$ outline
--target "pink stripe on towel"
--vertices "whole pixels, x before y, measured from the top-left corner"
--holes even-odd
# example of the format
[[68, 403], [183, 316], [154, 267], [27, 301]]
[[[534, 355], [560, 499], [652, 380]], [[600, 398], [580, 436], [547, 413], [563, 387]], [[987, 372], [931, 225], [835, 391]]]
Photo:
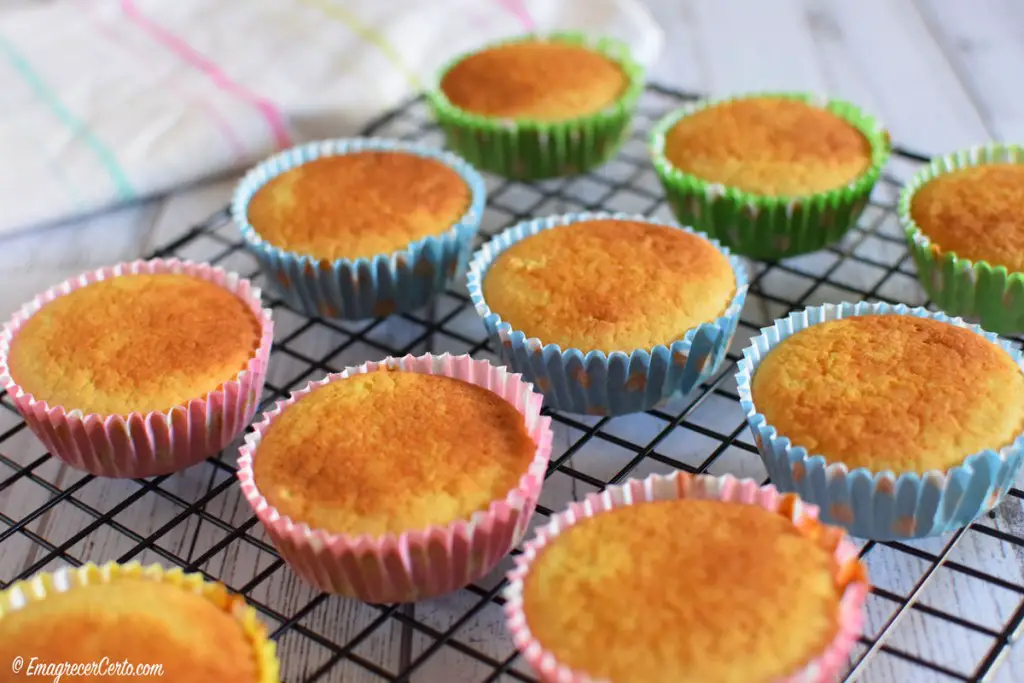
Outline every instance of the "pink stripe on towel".
[[536, 23], [528, 11], [524, 0], [498, 0], [498, 4], [515, 17], [523, 26], [526, 30], [531, 32], [537, 29]]
[[194, 50], [187, 42], [171, 33], [160, 25], [143, 15], [136, 6], [134, 0], [122, 0], [122, 8], [126, 15], [146, 30], [155, 38], [180, 56], [183, 60], [202, 72], [206, 73], [217, 86], [252, 104], [260, 111], [266, 120], [274, 136], [277, 147], [281, 149], [291, 146], [291, 139], [281, 112], [274, 104], [233, 81], [216, 65]]
[[[182, 91], [180, 97], [190, 105], [194, 106], [201, 110], [220, 132], [231, 148], [236, 164], [241, 165], [249, 161], [249, 155], [245, 145], [236, 134], [231, 124], [210, 102], [193, 98], [186, 92]], [[127, 54], [131, 54], [129, 45], [117, 34], [112, 31], [110, 26], [99, 16], [85, 8], [84, 16], [90, 21], [98, 33], [111, 44], [123, 50]]]

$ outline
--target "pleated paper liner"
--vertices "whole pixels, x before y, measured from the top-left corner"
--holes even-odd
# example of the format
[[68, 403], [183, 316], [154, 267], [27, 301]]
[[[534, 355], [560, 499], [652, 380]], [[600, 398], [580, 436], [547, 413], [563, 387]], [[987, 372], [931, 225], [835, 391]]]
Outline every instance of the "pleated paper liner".
[[[864, 209], [891, 151], [889, 136], [880, 122], [852, 103], [799, 92], [749, 94], [727, 99], [699, 101], [685, 106], [667, 115], [656, 124], [651, 135], [652, 158], [655, 170], [664, 188], [669, 206], [680, 222], [703, 232], [738, 254], [757, 259], [774, 260], [819, 250], [839, 241], [857, 221]], [[802, 197], [765, 196], [706, 181], [676, 168], [665, 155], [665, 139], [667, 134], [681, 119], [707, 108], [737, 100], [763, 97], [786, 98], [825, 108], [857, 128], [867, 139], [871, 148], [871, 160], [869, 168], [843, 187]]]
[[[289, 307], [310, 317], [356, 320], [375, 318], [414, 310], [431, 302], [444, 291], [450, 282], [464, 272], [483, 213], [486, 197], [484, 182], [480, 174], [458, 156], [418, 144], [378, 138], [351, 138], [319, 141], [295, 147], [276, 154], [249, 171], [236, 188], [231, 207], [232, 218], [242, 237], [245, 248], [255, 256], [268, 282]], [[363, 151], [386, 151], [401, 152], [439, 161], [454, 170], [470, 189], [471, 200], [463, 215], [441, 234], [422, 238], [390, 253], [379, 254], [369, 258], [327, 260], [281, 248], [263, 239], [247, 219], [248, 206], [257, 191], [275, 177], [319, 158], [357, 153]]]
[[[273, 339], [273, 327], [270, 311], [262, 308], [259, 290], [246, 279], [217, 267], [185, 261], [155, 259], [120, 264], [80, 275], [47, 290], [22, 307], [0, 332], [0, 383], [31, 430], [54, 456], [75, 468], [95, 475], [120, 478], [161, 475], [184, 469], [218, 452], [239, 436], [253, 418], [260, 401]], [[10, 346], [24, 323], [50, 301], [95, 282], [131, 274], [157, 274], [174, 273], [191, 275], [226, 289], [243, 301], [261, 326], [260, 342], [244, 369], [213, 391], [165, 411], [119, 415], [85, 414], [74, 406], [50, 405], [26, 392], [12, 376], [9, 360]]]
[[[63, 568], [53, 572], [40, 573], [29, 579], [16, 582], [0, 593], [0, 622], [7, 615], [30, 604], [45, 601], [51, 596], [91, 585], [112, 584], [124, 579], [145, 580], [163, 583], [203, 597], [216, 607], [234, 617], [247, 640], [251, 641], [258, 672], [257, 683], [279, 683], [279, 664], [274, 643], [268, 639], [266, 631], [255, 610], [247, 604], [243, 597], [232, 593], [222, 584], [205, 580], [201, 574], [184, 572], [180, 569], [166, 569], [158, 565], [144, 566], [136, 562], [125, 564], [111, 562], [99, 566], [89, 563], [77, 568]], [[174, 662], [151, 662], [164, 665], [164, 673], [173, 670]], [[33, 653], [25, 653], [26, 658]]]
[[1001, 334], [1015, 334], [1024, 332], [1024, 273], [1009, 271], [1006, 267], [960, 257], [952, 251], [944, 251], [927, 237], [912, 218], [910, 209], [917, 192], [927, 183], [946, 173], [975, 166], [997, 163], [1024, 164], [1024, 149], [1017, 145], [989, 144], [935, 158], [903, 187], [898, 206], [898, 216], [916, 265], [919, 279], [930, 299], [947, 314], [979, 321], [983, 328]]
[[[540, 415], [542, 400], [519, 375], [468, 356], [427, 355], [367, 363], [327, 377], [296, 392], [265, 415], [246, 438], [240, 457], [238, 474], [244, 495], [285, 561], [295, 573], [319, 590], [376, 603], [412, 602], [449, 593], [484, 578], [520, 542], [537, 503], [552, 448], [551, 419]], [[530, 436], [536, 445], [535, 457], [516, 485], [505, 497], [469, 517], [446, 525], [382, 536], [334, 534], [288, 518], [272, 507], [255, 484], [253, 467], [264, 432], [284, 410], [318, 387], [357, 374], [373, 372], [382, 367], [450, 377], [487, 388], [510, 403], [522, 414]]]
[[503, 231], [478, 250], [472, 260], [467, 281], [470, 297], [490, 337], [511, 369], [520, 373], [544, 394], [548, 407], [571, 413], [595, 415], [619, 415], [649, 410], [690, 391], [716, 373], [721, 366], [735, 332], [747, 292], [747, 273], [742, 261], [711, 239], [712, 244], [728, 259], [735, 276], [735, 294], [720, 317], [688, 330], [680, 339], [648, 349], [607, 353], [596, 350], [564, 349], [540, 339], [528, 337], [501, 319], [500, 312], [491, 309], [483, 295], [483, 281], [492, 263], [510, 246], [542, 231], [582, 221], [608, 219], [638, 221], [671, 227], [693, 233], [691, 229], [639, 216], [598, 212], [560, 215], [525, 221]]
[[[595, 50], [619, 65], [628, 77], [628, 86], [615, 102], [598, 113], [558, 122], [545, 122], [526, 119], [502, 119], [475, 114], [461, 109], [452, 104], [438, 86], [427, 92], [427, 99], [436, 120], [445, 134], [448, 146], [478, 168], [503, 177], [524, 180], [535, 180], [583, 173], [604, 163], [615, 155], [630, 133], [633, 115], [644, 86], [644, 70], [631, 56], [628, 46], [611, 38], [593, 37], [577, 32], [557, 32], [552, 34], [523, 36], [487, 46], [542, 40], [562, 42]], [[469, 55], [463, 55], [446, 66], [438, 76], [438, 83], [454, 65]]]
[[802, 499], [820, 507], [822, 521], [846, 528], [852, 536], [879, 541], [912, 539], [939, 535], [963, 527], [996, 506], [1012, 485], [1024, 459], [1024, 434], [1018, 435], [1012, 443], [997, 450], [992, 449], [971, 455], [960, 465], [946, 471], [912, 472], [871, 471], [865, 468], [851, 469], [841, 462], [832, 462], [793, 443], [766, 420], [752, 400], [750, 381], [764, 357], [783, 340], [810, 326], [837, 319], [863, 315], [905, 315], [933, 319], [967, 329], [1004, 348], [1021, 368], [1024, 361], [1021, 354], [1008, 343], [974, 325], [926, 309], [861, 302], [857, 304], [830, 304], [793, 313], [788, 317], [777, 321], [752, 340], [739, 364], [737, 383], [741, 405], [771, 480], [780, 490], [799, 494]]
[[856, 547], [838, 529], [825, 527], [817, 521], [818, 508], [803, 503], [793, 495], [779, 494], [773, 486], [762, 487], [752, 480], [674, 472], [670, 475], [653, 475], [645, 479], [633, 479], [622, 485], [608, 487], [605, 491], [588, 495], [583, 501], [571, 503], [568, 509], [556, 515], [524, 545], [523, 553], [516, 558], [516, 566], [509, 574], [509, 585], [505, 591], [505, 611], [508, 627], [515, 645], [525, 660], [545, 683], [608, 683], [565, 665], [534, 636], [524, 611], [523, 592], [532, 564], [547, 546], [558, 543], [559, 536], [581, 521], [629, 506], [664, 500], [699, 499], [758, 506], [791, 520], [796, 528], [834, 553], [836, 564], [836, 584], [844, 587], [839, 606], [837, 634], [818, 655], [800, 670], [774, 683], [823, 683], [834, 680], [846, 662], [853, 645], [861, 633], [864, 622], [864, 609], [869, 591], [866, 569], [859, 559]]

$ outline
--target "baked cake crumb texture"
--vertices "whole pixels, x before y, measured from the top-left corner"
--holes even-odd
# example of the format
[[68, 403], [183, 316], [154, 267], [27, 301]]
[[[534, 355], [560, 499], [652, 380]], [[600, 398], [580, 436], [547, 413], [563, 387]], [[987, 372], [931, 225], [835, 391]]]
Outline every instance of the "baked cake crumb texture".
[[582, 221], [546, 230], [512, 245], [498, 256], [483, 279], [483, 293], [489, 307], [513, 328], [546, 344], [557, 344], [564, 349], [631, 352], [682, 339], [688, 330], [722, 316], [736, 291], [735, 278], [728, 259], [706, 239], [675, 228], [636, 221], [609, 219]]
[[539, 553], [525, 579], [523, 596], [526, 621], [535, 639], [561, 663], [599, 679], [637, 683], [770, 683], [796, 671], [825, 650], [838, 632], [838, 607], [845, 585], [839, 585], [832, 551], [796, 528], [789, 519], [758, 507], [702, 500], [685, 499], [639, 504], [596, 515], [565, 530]]
[[909, 472], [944, 471], [963, 462], [966, 457], [986, 449], [998, 449], [1011, 443], [1024, 429], [1024, 375], [1006, 350], [966, 329], [932, 319], [900, 315], [868, 315], [842, 319], [811, 326], [781, 342], [764, 357], [751, 382], [752, 400], [769, 423], [795, 444], [829, 460], [875, 471]]
[[333, 533], [382, 535], [417, 530], [470, 518], [473, 513], [486, 510], [492, 502], [504, 499], [526, 473], [537, 451], [522, 415], [512, 405], [485, 388], [447, 377], [398, 371], [378, 371], [353, 376], [321, 386], [285, 409], [267, 429], [254, 457], [254, 479], [260, 491], [271, 505], [290, 518]]
[[[257, 683], [259, 679], [257, 643], [252, 642], [234, 616], [220, 608], [207, 598], [180, 587], [149, 580], [124, 578], [105, 584], [94, 584], [54, 593], [45, 599], [6, 614], [0, 620], [0, 661], [10, 662], [17, 658], [38, 657], [41, 662], [101, 662], [105, 657], [111, 662], [163, 665], [163, 674], [159, 680], [169, 683]], [[85, 681], [138, 681], [139, 677], [85, 676]]]
[[998, 163], [971, 167], [943, 174], [927, 182], [914, 194], [910, 209], [911, 218], [940, 252], [954, 252], [958, 257], [976, 261], [985, 261], [994, 266], [1004, 266], [1011, 272], [1024, 273], [1024, 164]]
[[868, 139], [855, 126], [828, 110], [793, 99], [765, 97], [752, 97], [716, 104], [684, 117], [670, 129], [666, 135], [664, 153], [673, 166], [686, 173], [706, 181], [764, 196], [802, 197], [843, 187], [871, 168], [872, 151]]
[[133, 412], [165, 411], [212, 392], [244, 370], [260, 345], [261, 325], [244, 300], [218, 285], [186, 274], [137, 274], [120, 276], [90, 284], [51, 301], [27, 320], [12, 341], [9, 362], [12, 376], [29, 394], [52, 405], [99, 414], [127, 414]]
[[398, 251], [419, 240], [447, 232], [459, 221], [472, 202], [470, 188], [455, 170], [438, 160], [400, 151], [361, 151], [341, 155], [322, 157], [287, 171], [270, 180], [253, 195], [247, 210], [247, 220], [262, 239], [283, 250], [326, 260], [369, 258]]
[[616, 62], [596, 51], [582, 46], [553, 41], [528, 41], [489, 48], [469, 56], [455, 64], [442, 78], [440, 89], [454, 106], [472, 113], [495, 118], [528, 119], [551, 123], [594, 114], [614, 103], [629, 86], [629, 77]]

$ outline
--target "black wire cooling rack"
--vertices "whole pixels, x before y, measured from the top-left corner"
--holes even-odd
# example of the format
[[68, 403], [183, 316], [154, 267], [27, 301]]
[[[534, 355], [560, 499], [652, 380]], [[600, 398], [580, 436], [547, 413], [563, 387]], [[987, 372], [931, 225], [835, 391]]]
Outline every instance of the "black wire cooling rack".
[[[463, 683], [534, 681], [503, 628], [500, 591], [509, 560], [488, 579], [448, 597], [408, 606], [374, 606], [315, 593], [285, 568], [240, 495], [234, 477], [237, 448], [181, 473], [147, 480], [107, 481], [73, 471], [51, 458], [2, 396], [0, 415], [0, 585], [63, 565], [114, 560], [154, 562], [202, 572], [244, 594], [263, 614], [278, 645], [288, 683], [390, 681], [408, 683]], [[735, 362], [751, 336], [788, 311], [822, 303], [866, 299], [925, 304], [893, 212], [899, 184], [924, 158], [899, 149], [859, 224], [840, 244], [817, 253], [776, 263], [751, 263], [752, 287], [727, 366], [710, 382], [677, 403], [646, 414], [611, 419], [553, 414], [557, 442], [535, 526], [572, 500], [627, 478], [678, 469], [767, 479], [739, 409], [734, 380]], [[888, 683], [947, 681], [1024, 682], [1024, 645], [1013, 646], [1024, 626], [1024, 496], [1019, 483], [998, 509], [965, 530], [915, 543], [862, 543], [874, 584], [866, 631], [852, 657], [846, 680]], [[353, 324], [301, 317], [270, 296], [254, 261], [242, 248], [225, 209], [152, 255], [208, 261], [255, 279], [274, 308], [276, 336], [264, 399], [266, 406], [325, 373], [388, 355], [449, 351], [496, 359], [462, 285], [455, 286], [427, 311]], [[645, 151], [650, 123], [692, 96], [651, 86], [642, 98], [636, 133], [615, 160], [586, 176], [531, 184], [488, 178], [489, 201], [480, 239], [526, 217], [571, 211], [604, 209], [671, 218]], [[374, 122], [364, 134], [442, 144], [422, 99], [414, 100]], [[7, 680], [7, 664], [0, 662], [0, 679]]]

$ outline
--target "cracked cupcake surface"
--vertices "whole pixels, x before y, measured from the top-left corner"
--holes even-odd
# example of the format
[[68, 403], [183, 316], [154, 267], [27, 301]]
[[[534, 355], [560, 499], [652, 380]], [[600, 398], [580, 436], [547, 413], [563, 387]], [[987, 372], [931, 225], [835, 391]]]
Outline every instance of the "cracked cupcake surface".
[[722, 315], [736, 291], [735, 277], [727, 257], [704, 238], [672, 227], [629, 220], [603, 219], [582, 221], [545, 230], [508, 246], [489, 268], [481, 286], [489, 307], [513, 328], [546, 344], [557, 344], [563, 349], [576, 348], [582, 351], [625, 352], [669, 344], [684, 337], [687, 331]]
[[538, 448], [530, 437], [523, 416], [515, 407], [488, 389], [448, 377], [400, 371], [380, 370], [336, 380], [318, 387], [289, 406], [267, 427], [253, 460], [254, 480], [264, 498], [281, 513], [312, 528], [338, 534], [398, 534], [469, 519], [475, 512], [487, 510], [492, 502], [504, 499], [526, 473]]
[[842, 187], [870, 169], [872, 161], [871, 143], [855, 126], [826, 109], [792, 99], [768, 97], [750, 97], [721, 103], [682, 117], [665, 135], [664, 155], [672, 165], [684, 172], [705, 181], [763, 196], [801, 197]]
[[861, 566], [840, 567], [834, 556], [836, 537], [811, 520], [799, 527], [782, 514], [753, 506], [709, 500], [681, 499], [636, 504], [588, 517], [567, 528], [539, 551], [523, 581], [523, 613], [533, 638], [561, 664], [598, 680], [644, 683], [770, 683], [801, 670], [828, 648], [840, 630], [840, 605], [847, 584], [865, 579]]
[[1011, 272], [1024, 272], [1024, 214], [1020, 211], [1024, 203], [1024, 163], [990, 163], [943, 173], [925, 183], [915, 194], [910, 204], [910, 217], [939, 253], [952, 252], [959, 258], [1005, 267]]
[[835, 320], [811, 326], [782, 341], [765, 356], [751, 380], [752, 401], [768, 423], [795, 445], [852, 469], [862, 467], [872, 471], [914, 472], [943, 471], [958, 465], [975, 452], [1007, 446], [1024, 430], [1024, 375], [1007, 351], [970, 330], [932, 319], [900, 315], [866, 315]]
[[273, 178], [255, 192], [247, 208], [247, 220], [263, 240], [283, 250], [325, 260], [368, 258], [397, 251], [423, 238], [442, 235], [458, 222], [470, 205], [472, 191], [456, 171], [438, 160], [398, 151], [364, 150], [319, 158], [302, 164]]
[[242, 299], [216, 284], [185, 274], [130, 274], [92, 283], [48, 302], [22, 325], [10, 344], [9, 370], [13, 380], [37, 400], [85, 413], [124, 415], [133, 412], [165, 411], [204, 396], [237, 377], [260, 346], [260, 323]]
[[440, 89], [453, 105], [465, 111], [488, 117], [556, 122], [594, 114], [611, 105], [620, 97], [629, 85], [629, 76], [615, 61], [588, 47], [561, 42], [536, 40], [495, 46], [470, 55], [453, 66], [442, 78]]

